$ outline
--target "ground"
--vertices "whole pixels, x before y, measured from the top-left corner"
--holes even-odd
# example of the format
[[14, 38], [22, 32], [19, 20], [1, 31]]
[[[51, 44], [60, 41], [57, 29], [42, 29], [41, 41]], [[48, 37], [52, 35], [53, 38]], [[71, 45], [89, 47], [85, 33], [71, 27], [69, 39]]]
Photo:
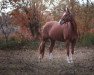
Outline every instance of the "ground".
[[43, 60], [40, 62], [38, 58], [39, 56], [39, 51], [37, 50], [26, 49], [18, 50], [0, 50], [0, 75], [94, 75], [94, 49], [92, 48], [75, 48], [75, 52], [73, 58], [74, 56], [74, 63], [72, 64], [68, 64], [66, 60], [66, 53], [65, 48], [61, 49], [57, 48], [55, 48], [53, 52], [53, 59], [51, 60], [48, 59], [48, 49], [46, 49], [45, 55]]

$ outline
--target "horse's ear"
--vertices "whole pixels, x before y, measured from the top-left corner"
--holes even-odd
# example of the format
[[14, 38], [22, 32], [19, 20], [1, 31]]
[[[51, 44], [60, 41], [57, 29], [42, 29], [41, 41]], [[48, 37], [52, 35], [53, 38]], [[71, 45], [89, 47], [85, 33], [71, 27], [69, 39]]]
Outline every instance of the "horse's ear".
[[69, 11], [68, 7], [66, 7], [66, 11]]
[[66, 12], [70, 13], [68, 6], [67, 8], [66, 6]]
[[62, 9], [65, 11], [63, 12], [66, 12], [66, 8]]

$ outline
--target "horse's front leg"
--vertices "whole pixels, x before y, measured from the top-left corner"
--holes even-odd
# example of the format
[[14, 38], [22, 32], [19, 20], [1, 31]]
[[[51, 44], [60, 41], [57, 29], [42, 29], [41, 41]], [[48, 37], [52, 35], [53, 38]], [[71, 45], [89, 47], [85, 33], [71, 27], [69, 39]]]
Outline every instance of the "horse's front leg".
[[76, 42], [76, 40], [73, 40], [71, 43], [71, 53], [74, 54], [74, 49]]
[[67, 40], [66, 44], [67, 56], [67, 62], [70, 63], [71, 63], [70, 58], [70, 49], [69, 51], [70, 42], [68, 41]]
[[71, 49], [70, 54], [70, 59], [71, 63], [73, 63], [73, 59], [74, 49], [76, 42], [74, 39], [71, 43], [71, 47], [70, 45]]
[[[69, 57], [70, 63], [73, 63], [73, 55], [70, 50]], [[72, 48], [71, 49], [72, 51]]]
[[45, 45], [46, 41], [42, 41], [40, 44], [39, 48], [40, 54], [39, 59], [41, 60], [44, 56]]
[[53, 40], [51, 40], [51, 44], [49, 48], [49, 59], [52, 59], [53, 55], [52, 54], [53, 48], [55, 44], [55, 41]]

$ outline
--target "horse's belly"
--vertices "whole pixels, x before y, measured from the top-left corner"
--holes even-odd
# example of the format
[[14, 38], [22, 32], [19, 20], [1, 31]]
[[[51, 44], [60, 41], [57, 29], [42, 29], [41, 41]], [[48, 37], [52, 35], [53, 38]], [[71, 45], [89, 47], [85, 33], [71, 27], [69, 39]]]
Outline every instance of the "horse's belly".
[[64, 38], [63, 37], [51, 36], [53, 35], [49, 36], [54, 40], [60, 41], [64, 42]]
[[49, 33], [50, 38], [51, 38], [58, 41], [64, 41], [63, 32], [63, 30], [59, 27], [54, 27], [56, 28], [52, 28]]

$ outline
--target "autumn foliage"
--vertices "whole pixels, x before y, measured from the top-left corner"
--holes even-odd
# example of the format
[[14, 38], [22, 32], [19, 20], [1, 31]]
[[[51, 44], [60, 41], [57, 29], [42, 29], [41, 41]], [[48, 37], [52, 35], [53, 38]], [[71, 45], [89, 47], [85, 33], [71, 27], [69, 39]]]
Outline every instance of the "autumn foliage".
[[[89, 33], [93, 35], [94, 33], [94, 4], [90, 1], [92, 0], [86, 0], [86, 3], [84, 3], [84, 0], [82, 0], [82, 3], [79, 2], [79, 0], [58, 0], [57, 4], [55, 4], [55, 1], [57, 0], [6, 0], [8, 1], [3, 0], [2, 3], [1, 7], [2, 9], [0, 10], [4, 9], [9, 8], [8, 5], [9, 3], [14, 9], [7, 13], [11, 18], [11, 25], [15, 28], [13, 29], [17, 29], [17, 30], [16, 32], [9, 36], [14, 37], [22, 39], [28, 39], [30, 40], [40, 37], [40, 34], [41, 28], [44, 24], [45, 25], [46, 22], [54, 20], [58, 21], [60, 20], [63, 13], [64, 8], [67, 6], [68, 6], [76, 21], [78, 29], [79, 37], [81, 37], [85, 36], [85, 38], [88, 33]], [[48, 4], [50, 6], [47, 6], [47, 2]], [[50, 9], [50, 11], [46, 11], [48, 10]], [[9, 24], [8, 26], [10, 26]], [[91, 36], [90, 34], [89, 36]], [[2, 19], [2, 16], [1, 17]]]
[[12, 21], [14, 25], [19, 26], [20, 26], [20, 33], [25, 37], [30, 37], [28, 38], [35, 37], [36, 37], [41, 34], [40, 33], [39, 31], [42, 23], [42, 16], [40, 15], [42, 15], [41, 11], [37, 8], [38, 6], [35, 2], [31, 7], [27, 8], [28, 7], [19, 8], [19, 7], [12, 11], [12, 13], [10, 15], [12, 16], [12, 20], [14, 21]]

